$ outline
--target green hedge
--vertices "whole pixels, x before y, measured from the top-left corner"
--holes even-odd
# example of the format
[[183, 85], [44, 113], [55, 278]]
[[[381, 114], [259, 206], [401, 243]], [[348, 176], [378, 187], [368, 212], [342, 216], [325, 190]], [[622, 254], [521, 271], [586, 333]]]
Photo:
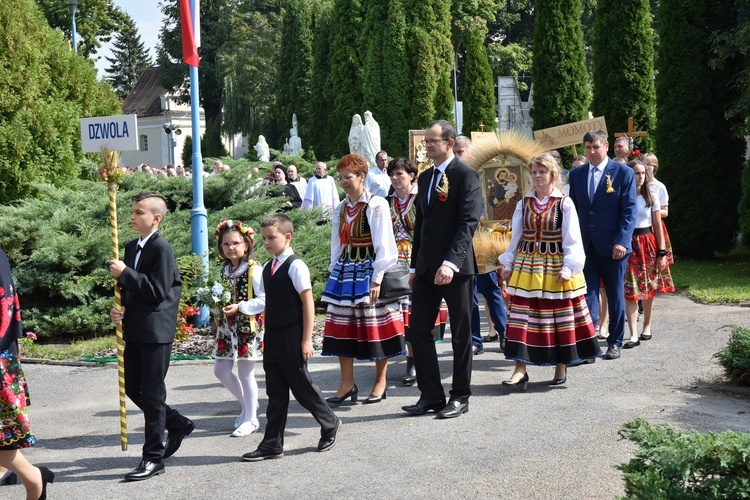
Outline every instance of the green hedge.
[[[42, 338], [89, 338], [111, 333], [113, 329], [107, 312], [113, 304], [111, 279], [106, 262], [111, 256], [107, 186], [103, 182], [77, 181], [62, 188], [45, 185], [32, 185], [33, 196], [12, 205], [0, 206], [0, 246], [9, 255], [20, 296], [25, 330], [33, 330]], [[284, 198], [262, 198], [262, 188], [248, 194], [256, 182], [270, 171], [270, 163], [235, 162], [224, 161], [232, 166], [230, 172], [204, 181], [204, 201], [208, 214], [210, 266], [215, 271], [220, 265], [213, 232], [220, 221], [228, 218], [239, 219], [253, 227], [257, 233], [256, 258], [263, 263], [269, 258], [260, 240], [260, 221], [281, 208]], [[159, 232], [173, 245], [177, 259], [191, 254], [190, 212], [192, 205], [192, 185], [189, 180], [181, 178], [152, 179], [144, 174], [125, 176], [117, 196], [120, 249], [137, 235], [130, 227], [131, 197], [140, 192], [155, 189], [167, 197], [170, 212]], [[331, 223], [319, 226], [320, 210], [293, 210], [288, 213], [295, 225], [293, 247], [305, 260], [310, 268], [314, 295], [318, 299], [325, 283], [330, 255]], [[247, 179], [252, 167], [259, 167], [262, 171]], [[305, 163], [300, 170], [308, 174], [313, 165]]]
[[625, 424], [620, 436], [640, 445], [635, 458], [617, 467], [623, 472], [626, 494], [625, 498], [650, 499], [727, 499], [750, 498], [750, 434], [733, 432], [703, 434], [693, 431], [682, 433], [666, 425], [652, 426], [642, 418]]
[[744, 328], [737, 326], [731, 326], [732, 334], [727, 346], [715, 355], [721, 365], [725, 370], [725, 375], [732, 383], [745, 386], [750, 386], [750, 329]]

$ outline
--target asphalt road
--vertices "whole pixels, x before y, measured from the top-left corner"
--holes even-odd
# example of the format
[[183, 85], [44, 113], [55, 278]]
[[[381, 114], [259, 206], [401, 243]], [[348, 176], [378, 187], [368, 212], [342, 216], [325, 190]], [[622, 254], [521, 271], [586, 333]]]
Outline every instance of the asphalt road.
[[[509, 393], [499, 384], [512, 373], [512, 363], [504, 359], [496, 342], [475, 358], [470, 412], [454, 420], [436, 420], [433, 415], [410, 418], [400, 408], [418, 400], [418, 389], [400, 386], [406, 358], [399, 358], [390, 364], [388, 399], [376, 405], [343, 405], [336, 411], [344, 423], [334, 450], [322, 454], [315, 450], [320, 431], [313, 419], [294, 401], [289, 412], [284, 459], [252, 463], [240, 462], [240, 455], [256, 448], [262, 434], [239, 438], [229, 437], [239, 406], [213, 376], [211, 362], [173, 364], [167, 379], [169, 404], [194, 420], [196, 429], [175, 456], [166, 461], [166, 473], [140, 483], [123, 483], [122, 476], [138, 464], [143, 440], [143, 415], [128, 403], [129, 448], [120, 451], [116, 367], [86, 367], [25, 364], [32, 400], [30, 419], [39, 444], [25, 453], [34, 463], [46, 465], [58, 474], [48, 492], [51, 499], [76, 499], [357, 498], [611, 498], [624, 493], [622, 478], [615, 466], [632, 458], [635, 445], [617, 436], [624, 422], [639, 417], [685, 429], [750, 432], [750, 401], [719, 390], [722, 370], [711, 356], [725, 345], [730, 333], [721, 326], [734, 323], [750, 328], [750, 308], [697, 305], [681, 295], [657, 297], [652, 339], [613, 361], [597, 360], [596, 364], [569, 369], [567, 385], [551, 388], [545, 383], [553, 377], [553, 368], [529, 367], [531, 382], [527, 393]], [[338, 360], [315, 355], [310, 364], [311, 373], [326, 396], [334, 393], [338, 384]], [[370, 391], [374, 373], [374, 363], [357, 361], [354, 372], [362, 395]], [[449, 341], [438, 347], [446, 392], [450, 386], [451, 354]], [[23, 488], [0, 487], [0, 498], [24, 498]], [[263, 371], [258, 367], [261, 411], [266, 408]]]

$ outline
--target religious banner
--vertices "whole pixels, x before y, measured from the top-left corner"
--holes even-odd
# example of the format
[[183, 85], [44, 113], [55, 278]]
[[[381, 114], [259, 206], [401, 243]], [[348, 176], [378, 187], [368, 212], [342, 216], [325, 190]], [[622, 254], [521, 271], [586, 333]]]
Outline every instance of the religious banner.
[[495, 132], [472, 131], [470, 136], [473, 146], [485, 140], [491, 140], [496, 136]]
[[419, 174], [433, 165], [432, 161], [427, 156], [425, 147], [422, 143], [425, 137], [425, 130], [409, 130], [409, 158], [417, 165]]
[[583, 137], [587, 132], [595, 130], [601, 130], [608, 133], [604, 116], [591, 119], [567, 124], [555, 127], [534, 131], [534, 137], [537, 143], [541, 143], [546, 150], [555, 149], [571, 146], [583, 143]]

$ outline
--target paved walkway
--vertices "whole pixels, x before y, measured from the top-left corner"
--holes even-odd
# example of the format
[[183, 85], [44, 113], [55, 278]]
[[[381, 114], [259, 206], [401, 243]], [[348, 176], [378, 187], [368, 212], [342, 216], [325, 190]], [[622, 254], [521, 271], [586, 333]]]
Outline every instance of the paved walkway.
[[[337, 412], [344, 422], [336, 448], [326, 454], [314, 451], [320, 433], [313, 419], [297, 403], [292, 404], [283, 459], [256, 463], [241, 462], [238, 457], [256, 447], [262, 436], [229, 438], [239, 406], [213, 376], [211, 363], [173, 364], [168, 379], [169, 403], [194, 420], [197, 428], [174, 457], [167, 460], [167, 473], [140, 483], [123, 483], [120, 478], [139, 462], [143, 428], [142, 414], [129, 403], [129, 450], [119, 450], [116, 367], [77, 367], [28, 364], [25, 368], [32, 395], [31, 423], [40, 443], [26, 454], [34, 463], [47, 465], [57, 473], [57, 480], [49, 489], [50, 498], [85, 499], [348, 498], [610, 498], [625, 493], [620, 473], [614, 466], [630, 459], [635, 446], [617, 436], [623, 423], [637, 417], [686, 429], [750, 432], [750, 401], [714, 389], [722, 370], [711, 356], [725, 345], [730, 333], [721, 325], [734, 324], [750, 327], [750, 308], [698, 305], [677, 294], [657, 298], [652, 340], [631, 351], [624, 350], [622, 359], [570, 369], [567, 385], [553, 388], [545, 384], [553, 376], [553, 368], [529, 367], [531, 382], [527, 393], [509, 393], [499, 385], [512, 372], [512, 363], [504, 359], [496, 343], [475, 359], [470, 413], [451, 420], [405, 416], [400, 407], [417, 401], [419, 391], [399, 385], [406, 364], [403, 357], [390, 365], [388, 399], [377, 405], [342, 405]], [[327, 396], [339, 385], [337, 359], [315, 356], [310, 364], [313, 377]], [[369, 392], [373, 378], [373, 363], [357, 362], [354, 368], [361, 394]], [[449, 341], [438, 347], [445, 386], [449, 389], [451, 360]], [[0, 498], [23, 498], [21, 486], [0, 488]], [[262, 367], [259, 371], [262, 410], [266, 405]]]

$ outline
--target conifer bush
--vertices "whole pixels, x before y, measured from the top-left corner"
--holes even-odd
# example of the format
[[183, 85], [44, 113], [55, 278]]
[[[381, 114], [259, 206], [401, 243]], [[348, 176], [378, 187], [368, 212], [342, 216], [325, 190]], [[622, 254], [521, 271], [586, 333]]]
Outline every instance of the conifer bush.
[[[113, 304], [113, 283], [106, 262], [112, 258], [107, 187], [104, 183], [80, 180], [60, 188], [45, 184], [30, 185], [32, 196], [12, 205], [0, 206], [0, 247], [9, 255], [20, 296], [25, 328], [35, 331], [43, 339], [91, 338], [114, 331], [108, 312]], [[221, 264], [213, 234], [219, 221], [230, 218], [241, 220], [256, 230], [256, 259], [262, 263], [269, 259], [260, 239], [260, 221], [281, 209], [285, 199], [264, 197], [264, 186], [250, 191], [270, 170], [267, 163], [241, 161], [230, 162], [231, 170], [223, 175], [204, 180], [204, 199], [207, 212], [209, 267], [215, 271]], [[137, 173], [124, 177], [117, 194], [120, 258], [126, 242], [138, 236], [130, 227], [131, 196], [144, 191], [159, 191], [167, 197], [169, 212], [159, 232], [172, 244], [186, 282], [183, 287], [183, 300], [187, 301], [194, 286], [193, 262], [185, 257], [191, 256], [191, 230], [192, 186], [189, 180], [181, 178], [151, 178], [144, 174]], [[318, 225], [321, 215], [320, 209], [310, 210], [292, 210], [287, 212], [296, 225], [293, 247], [310, 267], [314, 296], [319, 298], [326, 279], [330, 256], [331, 224]], [[312, 169], [312, 163], [296, 162], [303, 176]], [[247, 179], [253, 166], [265, 166], [265, 170]]]
[[626, 423], [620, 433], [622, 437], [639, 445], [635, 458], [617, 467], [623, 472], [626, 493], [625, 498], [672, 499], [702, 499], [750, 498], [750, 461], [746, 460], [750, 452], [750, 434], [733, 432], [703, 434], [695, 431], [681, 432], [665, 425], [653, 426], [641, 418]]
[[726, 377], [734, 384], [746, 386], [750, 386], [750, 329], [744, 328], [737, 326], [730, 326], [732, 334], [728, 342], [727, 346], [714, 355], [724, 369]]

